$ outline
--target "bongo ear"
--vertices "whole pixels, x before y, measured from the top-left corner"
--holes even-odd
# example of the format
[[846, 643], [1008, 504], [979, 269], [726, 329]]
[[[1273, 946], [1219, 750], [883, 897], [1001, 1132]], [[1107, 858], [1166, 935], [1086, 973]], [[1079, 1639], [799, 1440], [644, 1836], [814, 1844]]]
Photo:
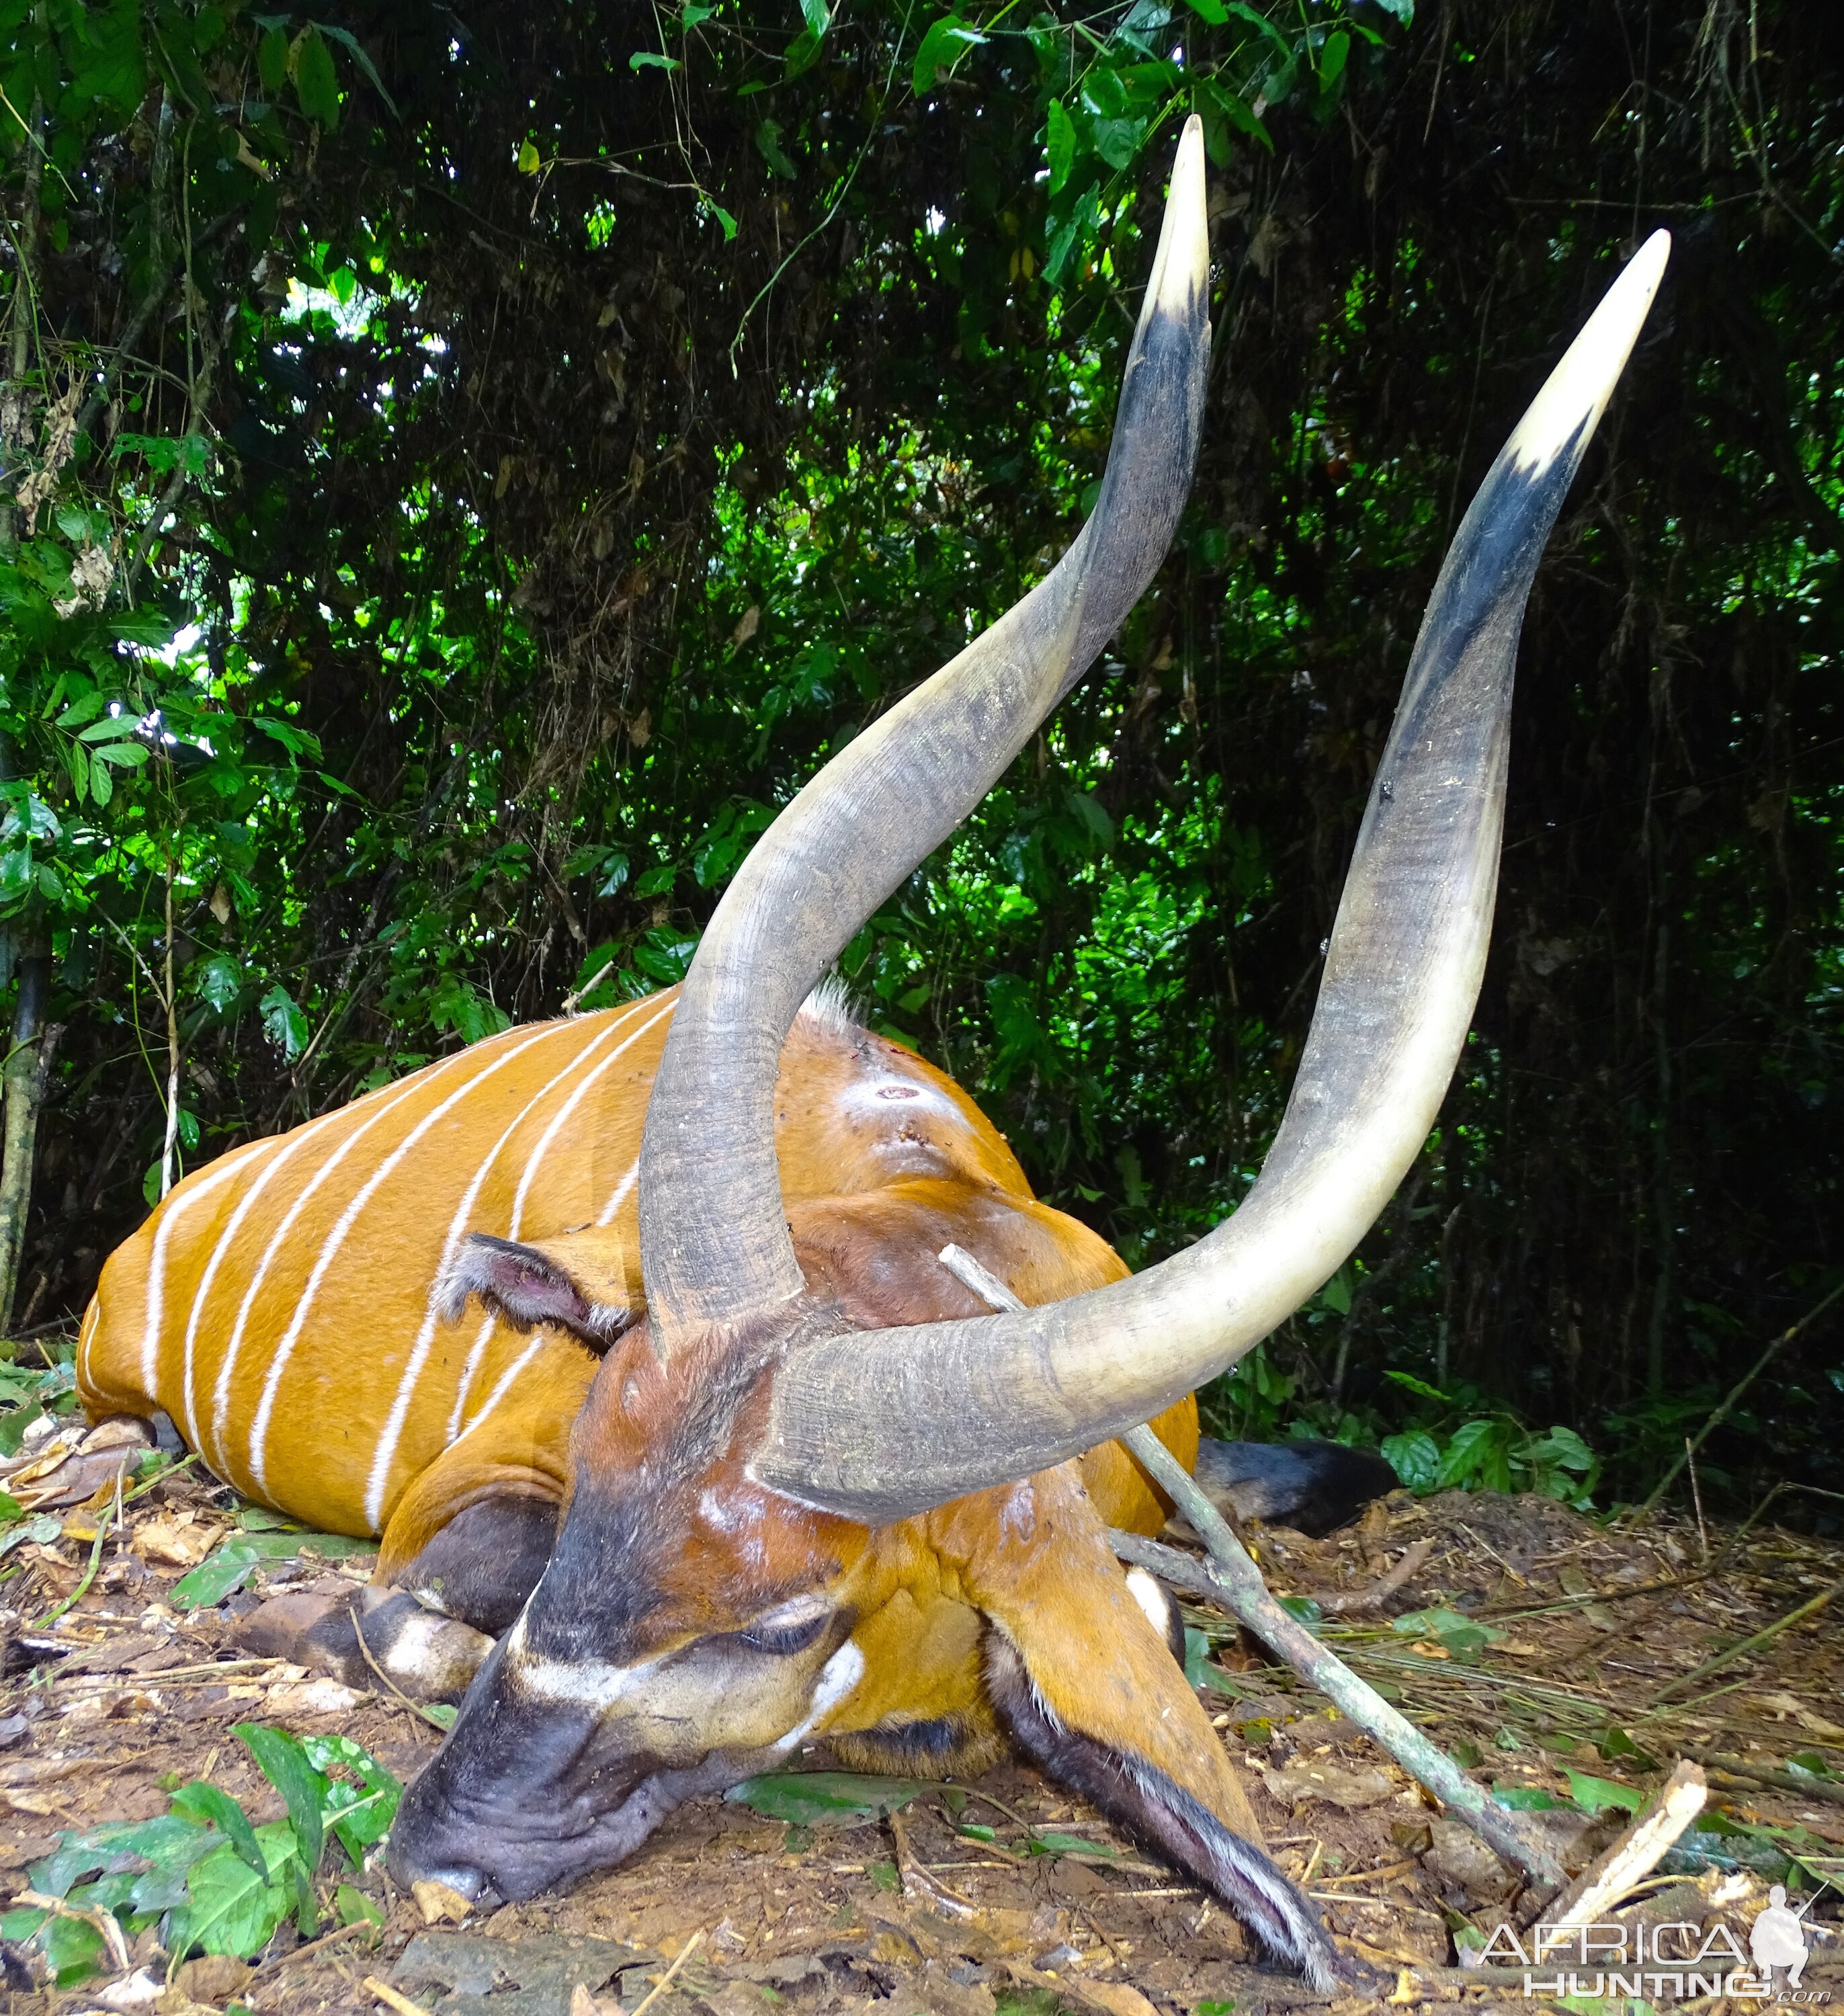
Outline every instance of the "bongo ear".
[[1341, 1966], [1313, 1907], [1262, 1850], [1258, 1823], [1219, 1740], [1168, 1643], [1130, 1588], [1072, 1464], [960, 1501], [938, 1514], [944, 1555], [956, 1560], [964, 1587], [989, 1620], [985, 1666], [987, 1690], [999, 1719], [1020, 1748], [1050, 1775], [1089, 1800], [1130, 1834], [1153, 1847], [1225, 1902], [1268, 1953], [1324, 1989], [1341, 1981]]
[[438, 1307], [445, 1320], [458, 1321], [470, 1296], [521, 1332], [546, 1323], [567, 1330], [600, 1355], [636, 1320], [643, 1306], [636, 1264], [631, 1263], [627, 1245], [614, 1227], [589, 1227], [539, 1241], [518, 1244], [478, 1232], [467, 1236], [446, 1268], [438, 1287]]

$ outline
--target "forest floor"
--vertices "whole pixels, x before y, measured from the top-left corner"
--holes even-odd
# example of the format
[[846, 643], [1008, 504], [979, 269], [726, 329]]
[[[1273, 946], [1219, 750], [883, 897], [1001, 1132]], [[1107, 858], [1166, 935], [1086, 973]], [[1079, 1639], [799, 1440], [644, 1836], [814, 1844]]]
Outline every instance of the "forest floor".
[[[287, 1920], [251, 1965], [222, 1958], [171, 1968], [149, 1924], [121, 1966], [61, 1989], [24, 1982], [12, 1957], [15, 2011], [363, 2011], [445, 2016], [594, 2016], [647, 2004], [656, 2016], [817, 2016], [875, 2008], [881, 2016], [1223, 2016], [1325, 2004], [1294, 1979], [1262, 1968], [1224, 1910], [1028, 1769], [1010, 1767], [962, 1787], [891, 1788], [899, 1813], [810, 1826], [711, 1800], [680, 1813], [628, 1863], [568, 1894], [450, 1921], [440, 1899], [398, 1895], [379, 1868], [344, 1874], [380, 1914], [305, 1943]], [[1844, 1586], [1844, 1550], [1764, 1524], [1744, 1533], [1661, 1517], [1637, 1531], [1606, 1528], [1546, 1499], [1453, 1493], [1419, 1502], [1399, 1492], [1352, 1529], [1318, 1542], [1275, 1528], [1252, 1535], [1273, 1586], [1319, 1600], [1371, 1585], [1411, 1547], [1428, 1543], [1414, 1578], [1365, 1624], [1328, 1616], [1324, 1634], [1367, 1678], [1556, 1840], [1572, 1869], [1604, 1846], [1677, 1758], [1702, 1762], [1713, 1791], [1704, 1821], [1622, 1917], [1730, 1929], [1741, 1955], [1770, 1881], [1818, 1896], [1806, 1985], [1844, 1997], [1833, 1875], [1844, 1883], [1844, 1657], [1824, 1599]], [[388, 1694], [358, 1694], [242, 1651], [238, 1618], [269, 1588], [362, 1582], [368, 1560], [318, 1561], [209, 1479], [189, 1473], [142, 1488], [117, 1517], [96, 1506], [39, 1523], [11, 1550], [9, 1676], [0, 1693], [0, 1899], [56, 1883], [46, 1860], [72, 1834], [165, 1813], [173, 1791], [202, 1779], [229, 1793], [259, 1824], [284, 1811], [232, 1726], [247, 1720], [352, 1739], [406, 1781], [434, 1753], [440, 1732]], [[1342, 2004], [1541, 2008], [1517, 1971], [1454, 1965], [1518, 1914], [1517, 1881], [1325, 1702], [1247, 1650], [1222, 1615], [1197, 1608], [1193, 1672], [1209, 1642], [1207, 1703], [1249, 1784], [1272, 1850], [1385, 1985]], [[224, 1601], [182, 1608], [181, 1576], [253, 1528], [279, 1557], [258, 1561]], [[823, 1745], [798, 1759], [801, 1771], [827, 1768]]]

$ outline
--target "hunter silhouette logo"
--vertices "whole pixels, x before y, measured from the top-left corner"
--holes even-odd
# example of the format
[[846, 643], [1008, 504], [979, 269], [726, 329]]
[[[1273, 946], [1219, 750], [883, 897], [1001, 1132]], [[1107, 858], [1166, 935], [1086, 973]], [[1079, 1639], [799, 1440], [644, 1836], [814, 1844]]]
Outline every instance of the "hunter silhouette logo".
[[1777, 1884], [1770, 1888], [1769, 1904], [1758, 1916], [1750, 1931], [1750, 1951], [1757, 1974], [1770, 1982], [1777, 1970], [1786, 1969], [1785, 1988], [1799, 1991], [1807, 1956], [1805, 1928], [1802, 1921], [1804, 1909], [1810, 1909], [1811, 1900], [1798, 1913], [1787, 1907], [1785, 1887]]

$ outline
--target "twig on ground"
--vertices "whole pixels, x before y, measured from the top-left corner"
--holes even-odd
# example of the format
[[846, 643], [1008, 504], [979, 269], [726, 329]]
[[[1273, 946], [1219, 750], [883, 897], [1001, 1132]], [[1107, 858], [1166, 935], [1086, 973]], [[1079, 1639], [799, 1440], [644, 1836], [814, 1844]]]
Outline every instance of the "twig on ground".
[[355, 1604], [348, 1604], [348, 1616], [352, 1623], [358, 1645], [366, 1664], [400, 1705], [446, 1737], [448, 1725], [430, 1710], [409, 1699], [384, 1671], [373, 1654], [358, 1622]]
[[1844, 1786], [1813, 1777], [1799, 1777], [1791, 1772], [1759, 1765], [1744, 1758], [1679, 1741], [1673, 1745], [1684, 1756], [1691, 1757], [1720, 1776], [1753, 1784], [1788, 1791], [1820, 1801], [1844, 1805]]
[[694, 1931], [664, 1974], [636, 2007], [632, 2016], [643, 2016], [655, 2001], [668, 1992], [675, 1977], [685, 1964], [702, 1943], [705, 1936], [704, 1929]]
[[362, 1918], [304, 1944], [266, 1963], [261, 1970], [263, 1979], [269, 1979], [284, 1969], [322, 1953], [332, 1946], [362, 1932], [381, 1935], [382, 1926]]
[[[1258, 1569], [1208, 1497], [1147, 1427], [1140, 1426], [1118, 1438], [1196, 1530], [1208, 1550], [1211, 1593], [1271, 1647], [1303, 1681], [1318, 1690], [1494, 1849], [1536, 1881], [1555, 1888], [1566, 1877], [1552, 1849], [1526, 1833], [1449, 1758], [1291, 1616], [1268, 1591]], [[997, 1309], [1021, 1309], [1017, 1297], [973, 1256], [951, 1244], [938, 1256], [956, 1277]], [[1194, 1567], [1188, 1557], [1157, 1543], [1135, 1540], [1130, 1553], [1122, 1543], [1134, 1536], [1115, 1535], [1117, 1553], [1158, 1572]]]
[[1439, 1543], [1432, 1536], [1414, 1544], [1386, 1572], [1370, 1585], [1356, 1589], [1314, 1596], [1323, 1613], [1328, 1615], [1349, 1615], [1378, 1607], [1405, 1586], [1431, 1558]]
[[133, 1964], [123, 1928], [112, 1911], [78, 1907], [62, 1899], [26, 1889], [18, 1893], [12, 1901], [15, 1907], [37, 1908], [86, 1924], [101, 1934], [110, 1952], [112, 1963], [118, 1972], [127, 1972]]
[[895, 1845], [897, 1865], [905, 1896], [912, 1902], [920, 1903], [949, 1917], [967, 1919], [974, 1916], [974, 1908], [970, 1902], [932, 1874], [914, 1856], [901, 1813], [893, 1809], [886, 1815]]
[[430, 2012], [376, 1977], [367, 1975], [362, 1983], [365, 1990], [382, 2002], [398, 2016], [432, 2016]]
[[1736, 1661], [1770, 1643], [1786, 1630], [1827, 1607], [1844, 1589], [1844, 1577], [1772, 1624], [1666, 1685], [1654, 1694], [1651, 1705], [1655, 1709], [1673, 1694], [1723, 1669]]

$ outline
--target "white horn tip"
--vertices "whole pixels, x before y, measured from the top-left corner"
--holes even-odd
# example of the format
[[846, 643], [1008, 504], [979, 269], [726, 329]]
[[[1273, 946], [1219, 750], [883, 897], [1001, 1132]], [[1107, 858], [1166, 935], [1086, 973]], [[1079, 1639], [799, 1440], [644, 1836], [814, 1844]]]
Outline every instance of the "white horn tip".
[[1619, 275], [1537, 395], [1507, 445], [1506, 458], [1525, 471], [1539, 472], [1561, 455], [1584, 448], [1598, 423], [1649, 311], [1669, 259], [1671, 243], [1669, 232], [1662, 228], [1651, 236]]
[[1202, 121], [1195, 113], [1188, 117], [1181, 133], [1171, 173], [1165, 217], [1154, 265], [1143, 307], [1142, 322], [1154, 311], [1187, 319], [1198, 298], [1208, 291], [1208, 244]]

